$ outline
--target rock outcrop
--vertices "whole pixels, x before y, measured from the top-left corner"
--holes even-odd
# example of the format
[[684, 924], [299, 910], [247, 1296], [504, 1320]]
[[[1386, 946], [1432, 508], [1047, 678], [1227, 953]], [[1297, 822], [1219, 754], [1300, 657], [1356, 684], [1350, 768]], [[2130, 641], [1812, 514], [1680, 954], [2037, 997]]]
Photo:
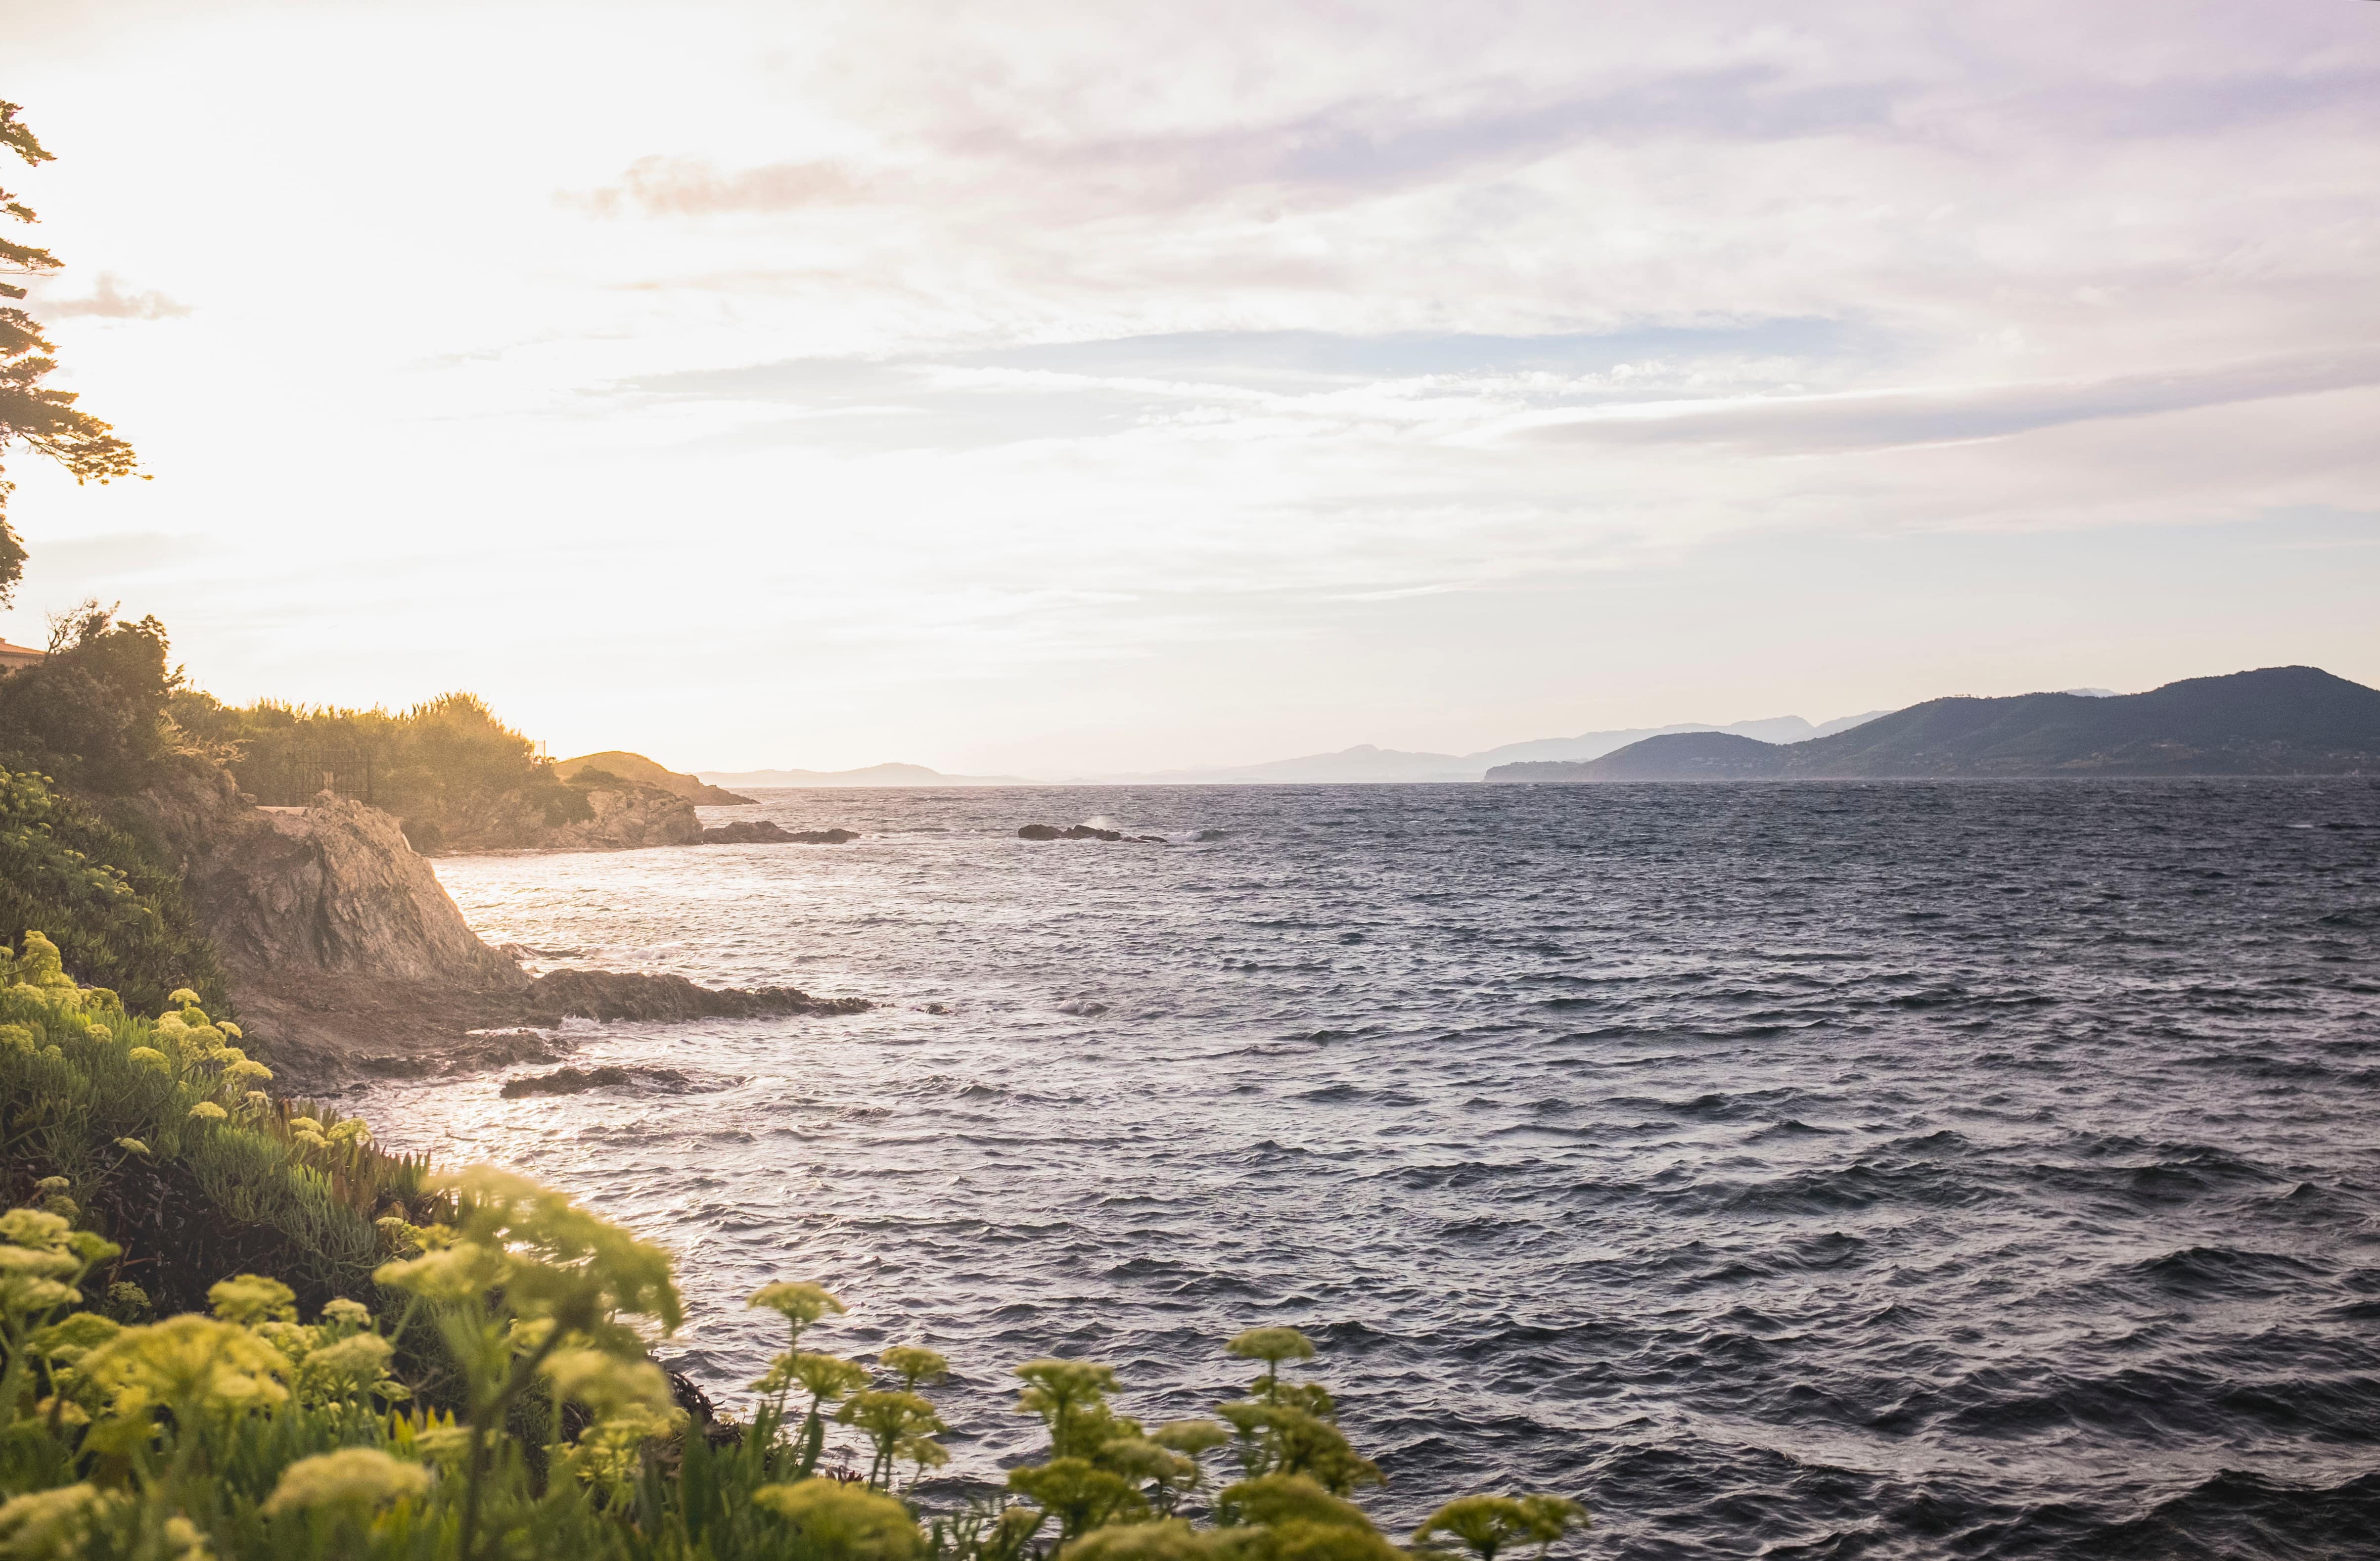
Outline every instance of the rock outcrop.
[[750, 989], [701, 987], [677, 975], [623, 973], [589, 970], [563, 970], [536, 979], [524, 995], [523, 1012], [531, 1018], [552, 1022], [570, 1018], [606, 1020], [668, 1021], [711, 1018], [749, 1018], [800, 1014], [838, 1015], [866, 1011], [873, 1005], [859, 998], [817, 998], [796, 988], [776, 986]]
[[326, 796], [308, 809], [255, 809], [253, 825], [234, 830], [204, 857], [197, 880], [199, 915], [227, 967], [254, 982], [278, 972], [304, 972], [308, 978], [353, 976], [468, 989], [521, 990], [530, 984], [516, 964], [483, 943], [471, 930], [425, 860], [412, 850], [393, 817], [358, 802]]
[[1122, 832], [1080, 824], [1062, 828], [1047, 824], [1034, 823], [1019, 827], [1017, 833], [1018, 838], [1034, 841], [1074, 840], [1093, 839], [1107, 841], [1122, 841], [1124, 837]]
[[837, 828], [806, 831], [788, 831], [772, 822], [764, 821], [738, 821], [723, 825], [707, 827], [701, 831], [701, 842], [707, 844], [778, 844], [840, 845], [860, 838], [856, 832]]
[[516, 1099], [534, 1094], [561, 1094], [580, 1093], [592, 1089], [624, 1086], [641, 1080], [671, 1091], [681, 1091], [688, 1082], [687, 1076], [674, 1069], [630, 1069], [616, 1066], [602, 1066], [589, 1070], [565, 1067], [546, 1074], [518, 1078], [504, 1082], [499, 1092], [504, 1099]]
[[571, 787], [591, 810], [591, 817], [556, 822], [549, 811], [547, 797], [520, 792], [504, 792], [460, 820], [448, 816], [439, 825], [438, 849], [461, 853], [517, 849], [568, 850], [613, 850], [698, 843], [704, 831], [692, 801], [661, 787], [624, 782]]
[[358, 1073], [422, 1077], [444, 1066], [483, 1067], [552, 1058], [558, 1048], [533, 1029], [570, 1018], [655, 1020], [861, 1012], [865, 999], [819, 999], [792, 987], [709, 990], [678, 976], [563, 970], [534, 978], [473, 933], [431, 868], [387, 813], [327, 794], [310, 808], [255, 808], [220, 769], [192, 763], [128, 803], [124, 823], [147, 837], [184, 876], [200, 928], [215, 945], [241, 1019], [266, 1050], [280, 1089], [324, 1087]]

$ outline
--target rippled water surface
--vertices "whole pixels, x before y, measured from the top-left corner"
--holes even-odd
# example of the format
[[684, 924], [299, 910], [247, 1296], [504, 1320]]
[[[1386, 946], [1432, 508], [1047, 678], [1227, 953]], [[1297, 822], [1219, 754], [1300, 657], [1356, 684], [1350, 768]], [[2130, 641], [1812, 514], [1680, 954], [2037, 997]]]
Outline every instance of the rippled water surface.
[[[952, 1355], [955, 1473], [981, 1477], [1032, 1445], [1002, 1373], [1042, 1351], [1113, 1362], [1145, 1418], [1198, 1412], [1238, 1381], [1218, 1346], [1241, 1326], [1288, 1322], [1314, 1335], [1353, 1433], [1392, 1477], [1368, 1505], [1401, 1524], [1464, 1489], [1518, 1484], [1582, 1495], [1597, 1514], [1590, 1556], [2320, 1556], [2380, 1554], [2380, 787], [2363, 782], [1087, 789], [765, 793], [765, 807], [711, 812], [864, 831], [845, 848], [735, 847], [448, 860], [440, 873], [481, 933], [586, 964], [877, 999], [865, 1016], [577, 1031], [585, 1061], [677, 1070], [686, 1081], [504, 1102], [498, 1077], [378, 1087], [360, 1104], [406, 1146], [520, 1165], [677, 1250], [693, 1318], [673, 1348], [700, 1380], [735, 1389], [777, 1344], [740, 1299], [768, 1277], [819, 1277], [853, 1305], [822, 1346], [854, 1353], [916, 1337]], [[1018, 823], [1097, 819], [1168, 843], [1020, 842]]]

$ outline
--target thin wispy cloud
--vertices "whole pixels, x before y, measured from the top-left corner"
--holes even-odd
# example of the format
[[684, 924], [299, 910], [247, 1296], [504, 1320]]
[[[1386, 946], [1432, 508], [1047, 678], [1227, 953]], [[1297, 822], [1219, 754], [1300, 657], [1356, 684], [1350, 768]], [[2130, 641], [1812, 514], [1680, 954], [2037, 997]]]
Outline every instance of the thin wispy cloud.
[[191, 308], [155, 289], [127, 290], [114, 273], [103, 272], [97, 275], [91, 293], [80, 297], [46, 294], [39, 300], [39, 307], [46, 316], [64, 319], [87, 318], [127, 320], [158, 320], [189, 315]]
[[561, 201], [607, 218], [633, 211], [648, 217], [785, 213], [818, 204], [858, 198], [860, 188], [846, 170], [830, 162], [787, 163], [728, 171], [705, 158], [653, 156], [641, 159], [628, 167], [616, 183], [586, 193], [563, 191]]

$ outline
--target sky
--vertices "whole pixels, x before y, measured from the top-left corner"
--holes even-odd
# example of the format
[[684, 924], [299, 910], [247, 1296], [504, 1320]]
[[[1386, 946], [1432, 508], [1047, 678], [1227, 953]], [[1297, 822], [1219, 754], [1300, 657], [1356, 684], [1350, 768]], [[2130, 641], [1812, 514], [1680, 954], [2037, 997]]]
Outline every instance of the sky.
[[58, 160], [8, 176], [69, 269], [34, 289], [75, 391], [140, 448], [152, 482], [80, 488], [18, 452], [11, 515], [33, 558], [0, 639], [41, 642], [45, 614], [91, 595], [164, 618], [193, 678], [223, 697], [393, 707], [468, 687], [558, 754], [627, 747], [682, 769], [844, 768], [888, 761], [1049, 777], [1260, 761], [1361, 744], [1449, 752], [1603, 728], [1888, 709], [1940, 695], [2117, 688], [2292, 663], [2380, 685], [2380, 6], [2361, 1], [1622, 6], [1593, 3], [495, 4], [89, 2], [8, 8], [0, 86]]

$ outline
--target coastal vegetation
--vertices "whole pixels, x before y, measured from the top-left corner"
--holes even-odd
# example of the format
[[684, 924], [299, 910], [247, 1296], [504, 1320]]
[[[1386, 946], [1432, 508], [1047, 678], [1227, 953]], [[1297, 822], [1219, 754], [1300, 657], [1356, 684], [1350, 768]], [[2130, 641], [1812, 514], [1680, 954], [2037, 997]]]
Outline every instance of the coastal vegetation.
[[[951, 1365], [922, 1345], [891, 1346], [868, 1363], [805, 1347], [844, 1306], [816, 1283], [775, 1282], [749, 1298], [784, 1321], [787, 1347], [757, 1382], [749, 1423], [694, 1422], [646, 1346], [684, 1321], [669, 1254], [528, 1179], [485, 1165], [433, 1177], [420, 1162], [381, 1153], [364, 1123], [273, 1098], [270, 1073], [184, 990], [153, 1019], [70, 978], [51, 941], [29, 931], [23, 955], [0, 957], [0, 1133], [12, 1182], [36, 1197], [0, 1217], [0, 1555], [190, 1561], [202, 1557], [620, 1558], [624, 1561], [1011, 1561], [1054, 1554], [1095, 1561], [1392, 1561], [1402, 1554], [1350, 1497], [1382, 1475], [1345, 1437], [1330, 1390], [1282, 1372], [1316, 1351], [1294, 1329], [1257, 1327], [1229, 1341], [1229, 1353], [1262, 1370], [1213, 1417], [1149, 1427], [1115, 1409], [1117, 1373], [1098, 1362], [1045, 1358], [1017, 1364], [1018, 1409], [1047, 1427], [1045, 1455], [965, 1503], [929, 1506], [920, 1485], [950, 1459], [929, 1390]], [[1564, 1497], [1471, 1495], [1441, 1506], [1411, 1539], [1424, 1552], [1451, 1544], [1489, 1561], [1515, 1543], [1550, 1546], [1585, 1517]], [[270, 1273], [231, 1271], [200, 1289], [189, 1256], [167, 1262], [164, 1209], [183, 1202], [175, 1239], [221, 1249], [224, 1229], [269, 1231]]]
[[418, 846], [432, 850], [507, 799], [526, 805], [550, 826], [591, 819], [586, 786], [571, 786], [538, 753], [535, 742], [500, 719], [476, 694], [453, 691], [402, 710], [303, 707], [268, 700], [239, 707], [227, 706], [201, 692], [185, 689], [173, 701], [169, 713], [175, 726], [221, 753], [243, 790], [270, 804], [300, 806], [326, 788], [347, 794], [397, 815]]
[[[180, 883], [137, 840], [35, 772], [0, 768], [0, 927], [50, 929], [56, 946], [75, 968], [140, 1009], [158, 1010], [175, 989], [190, 988], [212, 1012], [225, 1009], [224, 978], [212, 947], [195, 928]], [[0, 943], [0, 959], [9, 957], [8, 945]]]
[[55, 1211], [123, 1247], [105, 1270], [105, 1287], [138, 1286], [144, 1306], [193, 1305], [237, 1263], [260, 1262], [318, 1302], [363, 1287], [379, 1255], [378, 1217], [430, 1212], [420, 1162], [380, 1152], [359, 1121], [269, 1093], [273, 1070], [249, 1054], [238, 1024], [207, 1011], [190, 988], [167, 994], [156, 1018], [142, 1017], [114, 990], [81, 985], [66, 974], [61, 949], [40, 931], [25, 932], [21, 954], [0, 950], [0, 1158], [15, 1189], [59, 1179]]
[[190, 747], [170, 718], [170, 705], [186, 692], [181, 673], [169, 669], [169, 641], [164, 627], [152, 615], [132, 623], [119, 622], [114, 609], [90, 601], [53, 620], [47, 653], [41, 663], [0, 677], [0, 762], [40, 771], [80, 791], [109, 797], [124, 796], [154, 783], [176, 757]]

